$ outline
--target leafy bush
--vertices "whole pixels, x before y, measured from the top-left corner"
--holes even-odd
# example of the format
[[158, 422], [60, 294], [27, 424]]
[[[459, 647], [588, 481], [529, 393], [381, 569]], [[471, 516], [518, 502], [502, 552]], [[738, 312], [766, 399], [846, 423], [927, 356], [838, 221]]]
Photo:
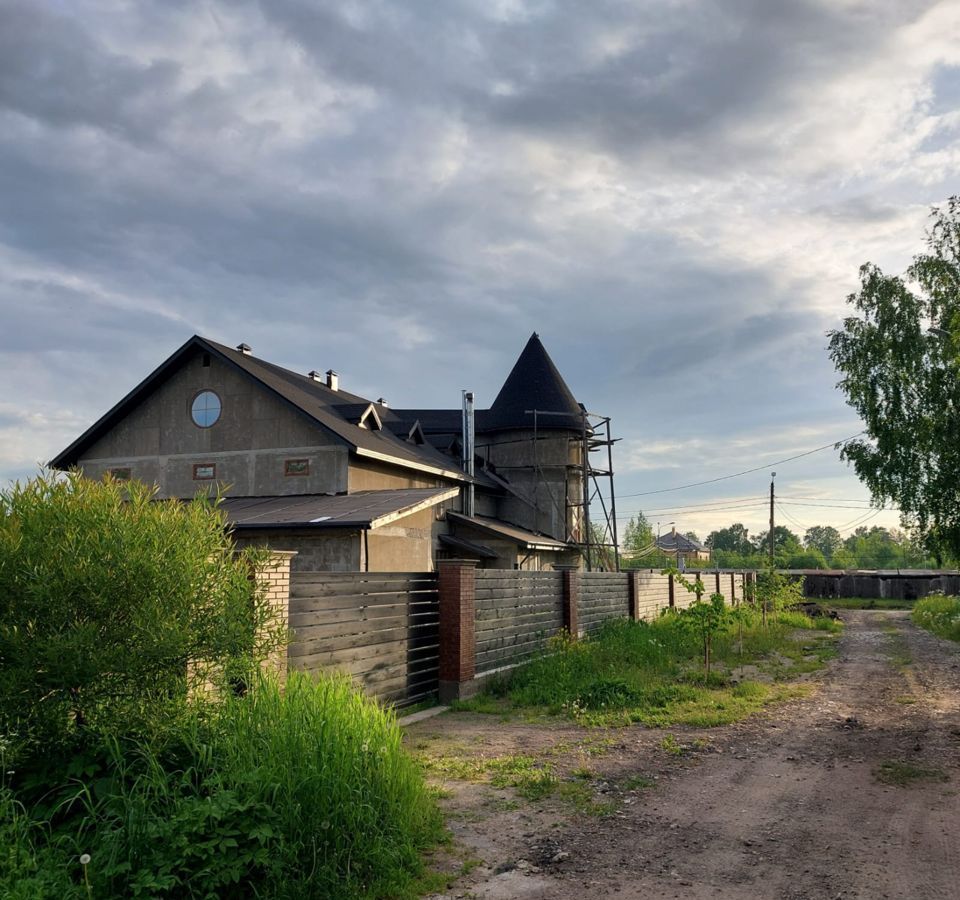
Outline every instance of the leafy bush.
[[155, 490], [135, 482], [91, 481], [73, 473], [65, 478], [45, 474], [0, 494], [0, 734], [17, 737], [25, 747], [43, 747], [44, 754], [63, 746], [68, 757], [85, 735], [119, 730], [125, 733], [155, 731], [177, 715], [192, 686], [240, 677], [284, 638], [279, 628], [268, 628], [269, 608], [248, 576], [255, 554], [235, 555], [222, 515], [201, 498], [189, 503], [155, 502]]
[[912, 612], [912, 620], [921, 627], [941, 637], [960, 642], [960, 598], [940, 595], [931, 595], [917, 601]]

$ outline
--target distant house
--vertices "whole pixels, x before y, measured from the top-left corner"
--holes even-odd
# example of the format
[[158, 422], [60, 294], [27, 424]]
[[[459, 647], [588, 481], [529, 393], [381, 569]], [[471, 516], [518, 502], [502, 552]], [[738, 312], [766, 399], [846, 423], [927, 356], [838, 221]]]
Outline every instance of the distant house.
[[678, 566], [681, 561], [702, 560], [709, 560], [711, 556], [709, 548], [697, 541], [677, 532], [674, 526], [669, 533], [658, 538], [656, 542], [658, 549], [665, 554], [676, 559]]
[[80, 468], [87, 477], [112, 476], [157, 484], [159, 498], [190, 498], [199, 492], [224, 495], [223, 507], [238, 541], [297, 551], [295, 569], [334, 571], [424, 571], [444, 557], [471, 558], [481, 567], [538, 569], [557, 564], [580, 564], [583, 535], [583, 454], [590, 436], [583, 407], [577, 402], [535, 333], [527, 344], [490, 408], [474, 413], [473, 475], [464, 461], [463, 448], [471, 433], [463, 409], [392, 409], [383, 397], [373, 401], [344, 390], [335, 371], [298, 373], [255, 357], [247, 344], [232, 348], [198, 336], [192, 337], [51, 462], [56, 469]]

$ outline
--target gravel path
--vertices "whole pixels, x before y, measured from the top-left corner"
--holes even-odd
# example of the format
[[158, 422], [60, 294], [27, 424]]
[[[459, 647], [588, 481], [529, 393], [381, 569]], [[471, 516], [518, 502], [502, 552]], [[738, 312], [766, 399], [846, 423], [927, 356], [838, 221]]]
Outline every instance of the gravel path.
[[[456, 783], [448, 803], [455, 838], [461, 851], [483, 862], [442, 897], [522, 900], [590, 898], [704, 898], [810, 900], [842, 898], [929, 900], [960, 897], [960, 647], [916, 629], [902, 611], [847, 611], [839, 656], [819, 679], [811, 696], [734, 726], [706, 731], [670, 729], [686, 752], [676, 756], [663, 751], [664, 732], [632, 727], [603, 735], [603, 754], [595, 759], [598, 790], [616, 801], [617, 812], [601, 817], [575, 814], [561, 804], [515, 803], [509, 791]], [[586, 759], [599, 735], [563, 725], [549, 727], [499, 722], [494, 717], [446, 715], [413, 727], [407, 739], [424, 747], [488, 747], [491, 754], [569, 748], [566, 756]], [[656, 779], [651, 789], [629, 790], [634, 776]], [[907, 784], [887, 783], [879, 776], [888, 769]]]

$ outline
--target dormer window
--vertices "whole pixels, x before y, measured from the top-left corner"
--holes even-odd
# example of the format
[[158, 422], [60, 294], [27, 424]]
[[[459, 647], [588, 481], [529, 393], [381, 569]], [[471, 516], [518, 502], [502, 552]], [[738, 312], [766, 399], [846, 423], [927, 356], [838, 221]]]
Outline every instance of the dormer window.
[[382, 424], [379, 416], [373, 404], [370, 404], [362, 414], [358, 423], [359, 427], [378, 431], [382, 429]]
[[413, 425], [407, 435], [406, 442], [418, 445], [422, 445], [427, 442], [418, 419]]
[[212, 426], [218, 421], [222, 409], [221, 400], [215, 392], [209, 390], [205, 390], [198, 393], [193, 400], [191, 408], [191, 417], [194, 424], [201, 428], [207, 428]]

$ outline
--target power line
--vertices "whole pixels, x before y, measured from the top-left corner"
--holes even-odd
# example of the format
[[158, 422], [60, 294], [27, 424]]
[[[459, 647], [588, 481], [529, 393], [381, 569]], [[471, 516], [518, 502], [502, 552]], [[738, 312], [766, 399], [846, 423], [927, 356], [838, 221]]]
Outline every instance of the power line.
[[837, 528], [838, 533], [854, 529], [875, 517], [884, 510], [875, 510], [864, 517], [858, 517], [845, 525]]
[[809, 527], [799, 521], [780, 505], [779, 501], [777, 501], [776, 506], [779, 512], [796, 527], [800, 528], [804, 533]]
[[828, 449], [837, 447], [848, 442], [866, 432], [862, 431], [847, 438], [783, 459], [767, 463], [736, 473], [702, 481], [657, 490], [619, 495], [623, 497], [631, 497], [642, 496], [682, 490], [730, 479], [766, 469], [772, 466], [778, 466], [813, 454]]
[[704, 503], [669, 507], [653, 508], [648, 508], [644, 510], [637, 510], [647, 513], [653, 513], [660, 514], [664, 512], [670, 512], [678, 510], [704, 508], [716, 506], [729, 506], [734, 504], [752, 502], [764, 500], [764, 497], [745, 497], [743, 498], [733, 498], [724, 500], [708, 501]]
[[784, 503], [795, 506], [844, 509], [861, 509], [859, 510], [878, 509], [881, 511], [897, 511], [896, 507], [867, 507], [851, 505], [811, 502], [788, 500], [783, 500]]
[[[685, 512], [689, 515], [695, 515], [699, 513], [710, 513], [730, 511], [736, 512], [762, 508], [768, 505], [762, 501], [749, 503], [735, 506], [717, 507], [706, 509], [697, 509], [689, 511], [680, 510], [681, 513]], [[629, 521], [634, 517], [628, 514], [617, 516], [618, 521]], [[665, 517], [674, 513], [659, 513], [659, 517]]]

